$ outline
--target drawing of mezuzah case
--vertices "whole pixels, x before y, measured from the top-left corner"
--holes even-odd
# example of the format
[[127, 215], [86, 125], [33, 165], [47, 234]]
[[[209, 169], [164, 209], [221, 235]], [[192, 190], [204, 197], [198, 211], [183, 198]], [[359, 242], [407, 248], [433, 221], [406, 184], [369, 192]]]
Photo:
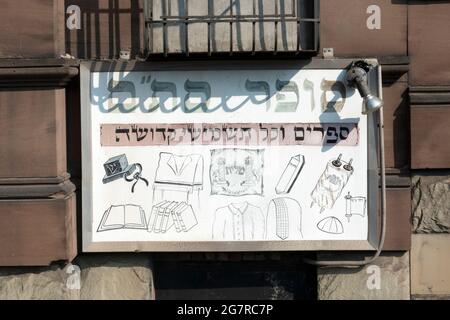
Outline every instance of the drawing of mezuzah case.
[[264, 158], [264, 150], [235, 149], [216, 149], [211, 151], [211, 165], [210, 169], [211, 191], [212, 195], [240, 196], [247, 195], [263, 195], [263, 180]]
[[256, 240], [265, 240], [265, 218], [261, 209], [244, 201], [243, 203], [233, 203], [225, 207], [220, 208], [216, 210], [213, 224], [212, 239], [218, 241], [233, 241]]
[[178, 191], [187, 193], [188, 195], [203, 189], [203, 175], [204, 165], [202, 156], [197, 154], [185, 155], [177, 155], [170, 153], [162, 152], [160, 155], [153, 188], [161, 193], [159, 200], [164, 200], [164, 191]]
[[270, 201], [267, 213], [266, 224], [266, 235], [268, 240], [297, 240], [303, 238], [302, 231], [302, 211], [300, 205], [296, 200], [289, 198], [277, 198]]

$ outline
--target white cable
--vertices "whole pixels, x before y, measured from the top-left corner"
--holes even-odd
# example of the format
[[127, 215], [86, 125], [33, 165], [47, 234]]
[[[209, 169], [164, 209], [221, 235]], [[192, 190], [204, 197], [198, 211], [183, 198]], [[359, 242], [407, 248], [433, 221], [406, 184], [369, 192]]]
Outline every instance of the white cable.
[[[383, 107], [378, 110], [379, 114], [379, 125], [378, 127], [380, 146], [381, 190], [381, 212], [382, 214], [380, 232], [381, 234], [376, 253], [371, 258], [366, 260], [352, 261], [336, 260], [332, 261], [322, 260], [314, 260], [306, 258], [303, 259], [304, 262], [313, 265], [323, 267], [361, 267], [374, 262], [381, 254], [385, 239], [386, 223], [386, 195], [385, 162], [384, 139], [384, 118]], [[382, 76], [381, 65], [378, 65], [378, 77], [379, 81], [378, 88], [378, 94], [381, 100], [383, 99], [381, 78]]]

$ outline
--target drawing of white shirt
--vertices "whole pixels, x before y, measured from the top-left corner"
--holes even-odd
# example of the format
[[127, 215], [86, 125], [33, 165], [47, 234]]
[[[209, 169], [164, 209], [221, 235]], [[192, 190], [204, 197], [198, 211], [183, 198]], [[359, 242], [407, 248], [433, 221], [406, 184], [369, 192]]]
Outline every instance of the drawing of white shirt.
[[155, 179], [155, 184], [160, 185], [168, 185], [191, 186], [189, 187], [198, 186], [202, 187], [203, 181], [203, 158], [199, 155], [194, 155], [182, 156], [169, 153], [162, 153], [161, 152]]
[[265, 218], [261, 209], [246, 202], [243, 203], [231, 204], [225, 207], [220, 208], [216, 210], [213, 228], [213, 240], [234, 240], [238, 241], [249, 240], [263, 240], [265, 237]]

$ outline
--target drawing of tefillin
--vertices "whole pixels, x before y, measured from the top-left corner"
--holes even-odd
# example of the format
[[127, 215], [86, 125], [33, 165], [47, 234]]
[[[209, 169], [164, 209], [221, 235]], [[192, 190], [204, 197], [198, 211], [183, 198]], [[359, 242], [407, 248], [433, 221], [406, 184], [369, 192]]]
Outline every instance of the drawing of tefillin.
[[137, 163], [129, 165], [126, 155], [122, 154], [123, 155], [116, 156], [110, 159], [104, 163], [104, 167], [106, 174], [103, 179], [103, 183], [106, 184], [117, 180], [123, 178], [128, 182], [133, 182], [131, 190], [134, 194], [135, 185], [141, 180], [149, 187], [149, 181], [142, 176], [142, 171], [143, 169], [141, 164]]

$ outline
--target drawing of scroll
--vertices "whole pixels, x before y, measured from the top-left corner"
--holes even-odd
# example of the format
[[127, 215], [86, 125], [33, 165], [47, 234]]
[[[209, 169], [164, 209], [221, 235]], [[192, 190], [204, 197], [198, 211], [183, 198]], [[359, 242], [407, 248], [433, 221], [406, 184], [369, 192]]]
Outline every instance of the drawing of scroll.
[[351, 165], [352, 159], [348, 163], [341, 161], [342, 155], [339, 155], [338, 159], [329, 161], [323, 173], [320, 177], [314, 189], [311, 194], [312, 199], [311, 208], [316, 203], [321, 209], [321, 214], [326, 209], [331, 209], [341, 194], [342, 190], [346, 185], [350, 177], [353, 173], [354, 169]]
[[352, 216], [354, 215], [358, 215], [362, 217], [365, 217], [366, 207], [366, 198], [364, 197], [351, 197], [350, 192], [345, 196], [346, 202], [346, 213], [345, 215], [348, 220], [349, 223], [350, 221]]
[[297, 179], [305, 163], [304, 156], [299, 154], [291, 158], [283, 173], [280, 178], [278, 183], [275, 189], [277, 194], [288, 194], [291, 190]]

